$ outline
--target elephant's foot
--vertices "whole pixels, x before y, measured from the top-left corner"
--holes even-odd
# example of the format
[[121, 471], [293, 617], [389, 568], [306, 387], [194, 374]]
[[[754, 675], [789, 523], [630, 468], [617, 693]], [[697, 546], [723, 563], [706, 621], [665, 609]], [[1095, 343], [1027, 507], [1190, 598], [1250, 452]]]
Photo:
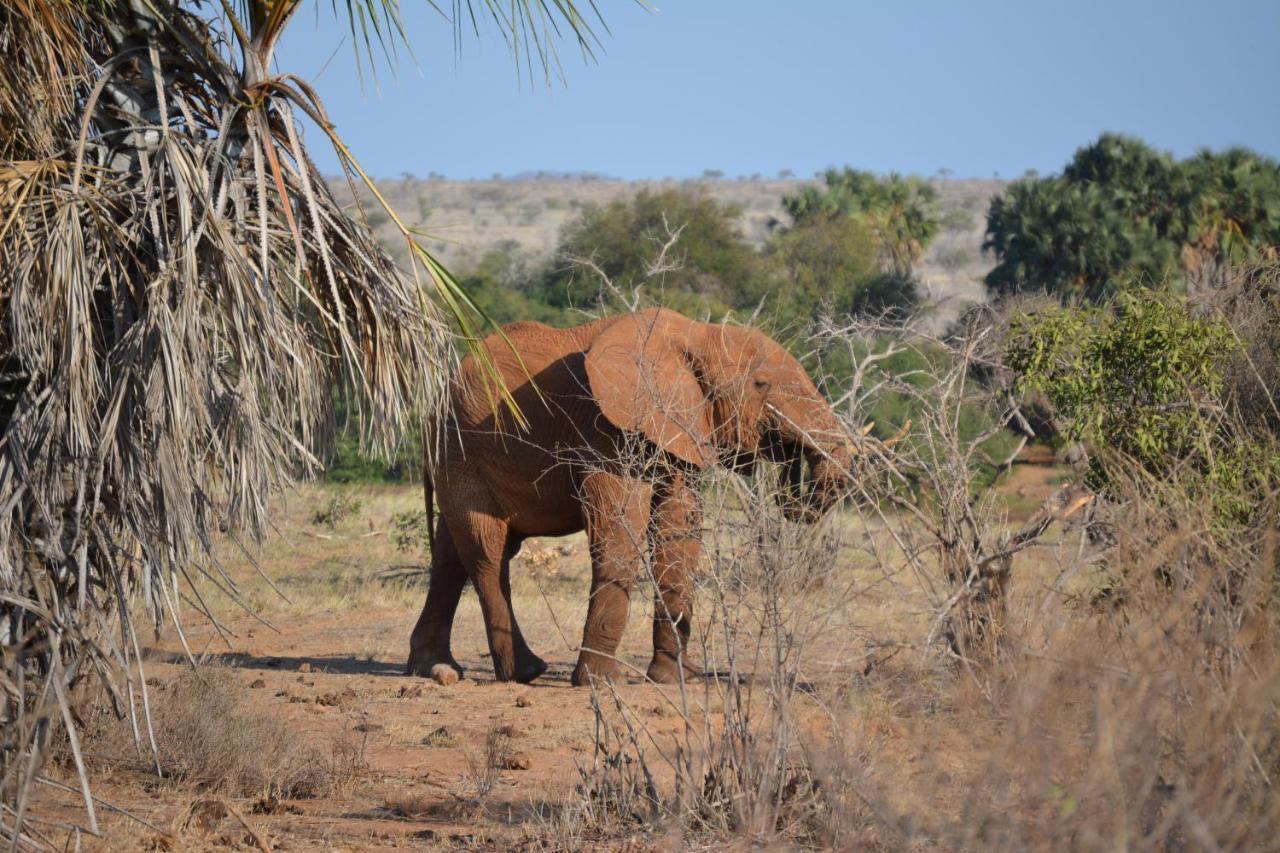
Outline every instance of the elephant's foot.
[[663, 652], [655, 654], [647, 669], [646, 676], [648, 680], [662, 684], [678, 683], [681, 679], [681, 670], [683, 667], [683, 679], [687, 681], [702, 676], [702, 670], [686, 658], [679, 659], [668, 653]]
[[577, 687], [588, 686], [593, 678], [598, 680], [619, 681], [621, 676], [621, 669], [616, 660], [599, 654], [583, 652], [571, 676], [571, 685]]
[[522, 684], [527, 684], [533, 681], [547, 671], [548, 667], [547, 662], [531, 652], [529, 652], [517, 661], [514, 677], [515, 681]]
[[516, 654], [514, 663], [509, 658], [505, 660], [497, 655], [493, 655], [495, 679], [500, 682], [515, 682], [523, 684], [529, 683], [536, 679], [548, 669], [548, 665], [539, 657], [527, 649]]
[[412, 676], [429, 677], [439, 684], [446, 686], [455, 684], [464, 677], [465, 673], [463, 669], [450, 654], [433, 656], [424, 654], [420, 656], [411, 656], [408, 664], [406, 674]]

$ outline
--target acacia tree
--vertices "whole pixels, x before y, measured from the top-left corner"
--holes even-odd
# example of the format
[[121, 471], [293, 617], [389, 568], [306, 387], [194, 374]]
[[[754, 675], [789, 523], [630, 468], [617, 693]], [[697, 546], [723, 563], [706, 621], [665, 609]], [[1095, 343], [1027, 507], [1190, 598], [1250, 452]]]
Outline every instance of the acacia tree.
[[[357, 402], [369, 447], [388, 451], [414, 411], [431, 412], [440, 400], [452, 340], [437, 303], [472, 341], [477, 321], [467, 296], [412, 236], [346, 150], [311, 86], [293, 75], [271, 73], [274, 48], [301, 0], [242, 0], [217, 7], [193, 0], [11, 0], [0, 8], [0, 381], [0, 836], [24, 845], [49, 844], [26, 820], [27, 797], [59, 725], [79, 769], [88, 830], [96, 831], [95, 813], [75, 734], [73, 701], [88, 678], [97, 677], [119, 713], [147, 715], [139, 631], [168, 619], [183, 637], [177, 601], [213, 586], [236, 598], [235, 587], [209, 556], [212, 529], [252, 539], [264, 531], [269, 497], [314, 467], [331, 434], [329, 388], [338, 381]], [[595, 36], [569, 0], [482, 1], [479, 9], [495, 19], [519, 57], [553, 71], [557, 27], [589, 51]], [[361, 221], [346, 214], [309, 157], [299, 132], [304, 114], [328, 137], [350, 179], [365, 183], [408, 243], [413, 275], [396, 268]], [[362, 46], [403, 37], [396, 0], [347, 0], [342, 9]], [[455, 21], [470, 20], [468, 4], [454, 5]], [[146, 618], [127, 605], [140, 592]]]
[[[556, 260], [539, 286], [545, 303], [560, 309], [599, 307], [614, 297], [601, 291], [600, 282], [603, 278], [625, 294], [644, 281], [650, 299], [693, 315], [722, 315], [729, 307], [741, 305], [759, 291], [762, 274], [759, 258], [734, 222], [741, 213], [737, 208], [719, 203], [702, 189], [670, 188], [653, 191], [643, 188], [634, 197], [591, 206], [565, 225], [556, 249]], [[653, 269], [654, 257], [663, 256], [663, 269]]]

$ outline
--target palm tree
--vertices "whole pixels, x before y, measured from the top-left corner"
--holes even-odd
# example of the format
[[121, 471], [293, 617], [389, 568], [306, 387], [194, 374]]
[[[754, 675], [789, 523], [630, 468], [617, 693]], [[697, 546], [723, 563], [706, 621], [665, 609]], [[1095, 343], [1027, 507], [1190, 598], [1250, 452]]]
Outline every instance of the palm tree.
[[[76, 687], [97, 676], [120, 713], [135, 714], [148, 703], [138, 640], [141, 619], [127, 604], [140, 591], [150, 625], [170, 621], [181, 638], [180, 594], [201, 602], [210, 585], [236, 597], [235, 587], [209, 556], [212, 529], [255, 539], [264, 531], [269, 498], [310, 470], [332, 434], [330, 387], [337, 381], [357, 404], [368, 446], [388, 451], [415, 412], [435, 412], [451, 357], [450, 314], [470, 346], [481, 322], [467, 296], [390, 209], [338, 137], [312, 87], [292, 74], [271, 72], [274, 49], [301, 0], [94, 0], [9, 0], [0, 9], [0, 397], [0, 837], [47, 844], [25, 819], [27, 796], [58, 724], [63, 727], [79, 770], [88, 831], [97, 824], [73, 725]], [[591, 24], [569, 0], [454, 3], [455, 27], [484, 14], [496, 21], [521, 62], [556, 73], [555, 40], [561, 30], [588, 53], [596, 42]], [[298, 130], [302, 115], [314, 122], [337, 152], [349, 180], [367, 185], [410, 247], [412, 271], [397, 270], [362, 219], [349, 216], [309, 157]], [[361, 46], [403, 38], [397, 0], [349, 0], [339, 5]]]
[[861, 219], [875, 235], [878, 248], [878, 258], [882, 271], [904, 281], [908, 279], [939, 229], [935, 190], [929, 183], [916, 176], [903, 176], [894, 172], [883, 178], [869, 172], [846, 167], [841, 170], [829, 169], [823, 174], [825, 189], [805, 187], [796, 195], [783, 198], [783, 207], [796, 224], [846, 216]]
[[1202, 151], [1186, 162], [1185, 230], [1181, 255], [1189, 290], [1200, 290], [1222, 286], [1229, 269], [1245, 264], [1274, 263], [1280, 255], [1280, 163], [1247, 149], [1231, 148], [1219, 153]]

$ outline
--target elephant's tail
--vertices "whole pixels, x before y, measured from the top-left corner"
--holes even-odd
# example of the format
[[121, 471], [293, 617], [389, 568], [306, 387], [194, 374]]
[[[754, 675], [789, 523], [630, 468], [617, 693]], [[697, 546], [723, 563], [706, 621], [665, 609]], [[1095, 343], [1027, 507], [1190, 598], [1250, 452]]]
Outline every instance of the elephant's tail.
[[427, 538], [429, 553], [429, 559], [434, 560], [434, 545], [435, 541], [434, 522], [434, 489], [431, 474], [429, 447], [428, 440], [424, 429], [423, 456], [423, 482], [425, 506], [425, 514], [427, 529]]

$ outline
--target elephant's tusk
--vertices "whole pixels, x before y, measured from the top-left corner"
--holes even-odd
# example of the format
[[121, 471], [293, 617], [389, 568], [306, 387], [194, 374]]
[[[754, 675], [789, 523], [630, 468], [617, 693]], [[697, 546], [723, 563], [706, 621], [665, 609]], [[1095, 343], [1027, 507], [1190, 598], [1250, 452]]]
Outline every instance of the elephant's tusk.
[[907, 434], [911, 426], [911, 421], [909, 418], [899, 431], [891, 438], [881, 444], [884, 449], [890, 449], [904, 438]]

